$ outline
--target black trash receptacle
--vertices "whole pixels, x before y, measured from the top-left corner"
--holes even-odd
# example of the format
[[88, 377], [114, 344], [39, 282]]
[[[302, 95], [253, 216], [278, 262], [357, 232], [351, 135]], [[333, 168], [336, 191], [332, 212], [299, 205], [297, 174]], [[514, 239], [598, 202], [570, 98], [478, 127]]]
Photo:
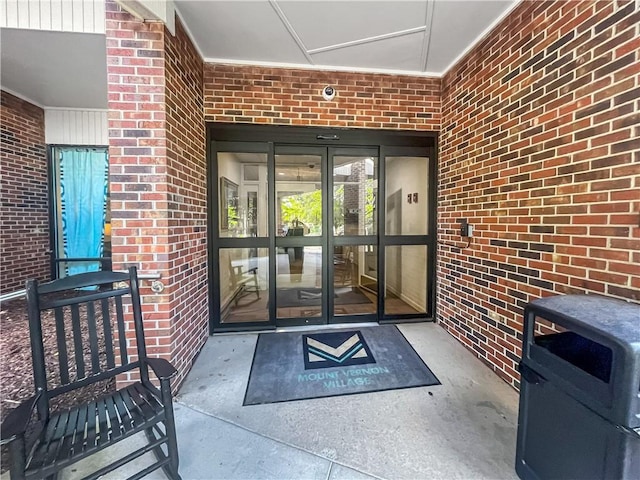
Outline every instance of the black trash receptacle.
[[525, 309], [522, 359], [520, 363], [521, 381], [516, 458], [516, 472], [521, 479], [640, 479], [640, 305], [595, 295], [564, 295], [544, 298], [531, 302]]

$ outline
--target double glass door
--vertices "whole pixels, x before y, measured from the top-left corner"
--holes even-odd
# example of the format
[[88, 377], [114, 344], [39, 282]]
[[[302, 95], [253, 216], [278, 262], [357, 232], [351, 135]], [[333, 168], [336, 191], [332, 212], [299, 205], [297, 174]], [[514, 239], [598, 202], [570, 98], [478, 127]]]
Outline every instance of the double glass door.
[[[377, 231], [378, 149], [281, 146], [275, 149], [275, 182], [276, 266], [275, 289], [276, 319], [281, 323], [299, 323], [300, 318], [306, 323], [324, 322], [377, 321]], [[369, 278], [364, 289], [361, 278], [368, 253], [370, 263]]]
[[[217, 259], [213, 266], [213, 310], [219, 315], [213, 329], [235, 329], [274, 326], [379, 321], [384, 319], [424, 317], [430, 312], [428, 236], [429, 159], [421, 150], [412, 155], [397, 155], [391, 150], [381, 157], [381, 147], [341, 147], [215, 142], [215, 156], [217, 216], [212, 220], [218, 224], [213, 253]], [[410, 184], [416, 185], [413, 192], [402, 192]], [[394, 190], [383, 199], [387, 186]], [[381, 173], [386, 176], [386, 184], [381, 184]], [[415, 205], [414, 213], [406, 205]]]

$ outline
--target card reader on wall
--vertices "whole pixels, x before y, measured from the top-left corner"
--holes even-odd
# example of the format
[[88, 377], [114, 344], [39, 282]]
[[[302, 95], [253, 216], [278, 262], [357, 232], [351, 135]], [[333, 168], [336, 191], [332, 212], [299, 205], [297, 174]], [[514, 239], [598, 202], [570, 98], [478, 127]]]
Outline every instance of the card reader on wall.
[[462, 219], [460, 219], [457, 221], [461, 224], [460, 229], [460, 235], [463, 237], [472, 237], [473, 233], [473, 225], [469, 224], [466, 218]]

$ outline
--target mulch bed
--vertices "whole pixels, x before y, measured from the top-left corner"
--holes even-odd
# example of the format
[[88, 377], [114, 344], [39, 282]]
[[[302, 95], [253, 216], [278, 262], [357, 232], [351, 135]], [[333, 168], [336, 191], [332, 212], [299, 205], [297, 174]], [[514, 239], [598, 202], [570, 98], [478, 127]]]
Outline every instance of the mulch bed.
[[[4, 421], [9, 412], [18, 406], [20, 402], [34, 395], [32, 360], [27, 313], [26, 299], [20, 298], [1, 303], [0, 313], [0, 420]], [[89, 386], [52, 399], [51, 404], [53, 409], [66, 409], [73, 405], [86, 402], [115, 390], [115, 382], [111, 380], [104, 382], [99, 382]], [[47, 376], [49, 385], [59, 385], [59, 379], [56, 342], [55, 320], [52, 312], [43, 312], [42, 323], [45, 351], [54, 353], [46, 355]], [[8, 459], [6, 445], [2, 449], [1, 463], [3, 472], [7, 469]]]

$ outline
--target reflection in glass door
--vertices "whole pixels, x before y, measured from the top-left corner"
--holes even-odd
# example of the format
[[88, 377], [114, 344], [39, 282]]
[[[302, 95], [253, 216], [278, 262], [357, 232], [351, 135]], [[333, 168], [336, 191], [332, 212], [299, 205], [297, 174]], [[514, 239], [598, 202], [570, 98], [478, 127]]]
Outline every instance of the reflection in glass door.
[[220, 247], [217, 252], [217, 278], [218, 290], [215, 299], [216, 311], [221, 325], [235, 324], [250, 325], [261, 325], [272, 322], [268, 310], [270, 291], [269, 233], [268, 222], [268, 176], [267, 147], [258, 145], [248, 149], [246, 144], [225, 144], [221, 142], [216, 156], [218, 176], [217, 181], [218, 193], [217, 197], [218, 241]]
[[378, 308], [377, 257], [377, 230], [378, 160], [377, 149], [275, 146], [275, 174], [276, 262], [276, 316], [279, 324], [322, 323], [358, 321], [375, 321]]
[[326, 316], [326, 275], [323, 268], [326, 249], [326, 191], [324, 187], [326, 172], [326, 148], [275, 147], [275, 176], [276, 262], [275, 293], [276, 319], [281, 323], [321, 323]]
[[331, 288], [332, 294], [329, 300], [330, 312], [329, 322], [368, 321], [377, 320], [378, 303], [377, 264], [377, 241], [378, 155], [377, 149], [363, 149], [333, 148], [329, 149], [332, 172], [331, 184], [333, 193], [331, 201], [332, 223], [333, 227], [329, 241], [333, 255], [330, 267]]
[[428, 205], [430, 197], [429, 158], [423, 155], [421, 150], [413, 149], [396, 149], [396, 152], [389, 152], [385, 157], [385, 233], [382, 237], [384, 246], [384, 316], [390, 318], [406, 315], [418, 316], [427, 314], [430, 310], [430, 301], [428, 279], [429, 265], [432, 261], [428, 250], [430, 222]]

